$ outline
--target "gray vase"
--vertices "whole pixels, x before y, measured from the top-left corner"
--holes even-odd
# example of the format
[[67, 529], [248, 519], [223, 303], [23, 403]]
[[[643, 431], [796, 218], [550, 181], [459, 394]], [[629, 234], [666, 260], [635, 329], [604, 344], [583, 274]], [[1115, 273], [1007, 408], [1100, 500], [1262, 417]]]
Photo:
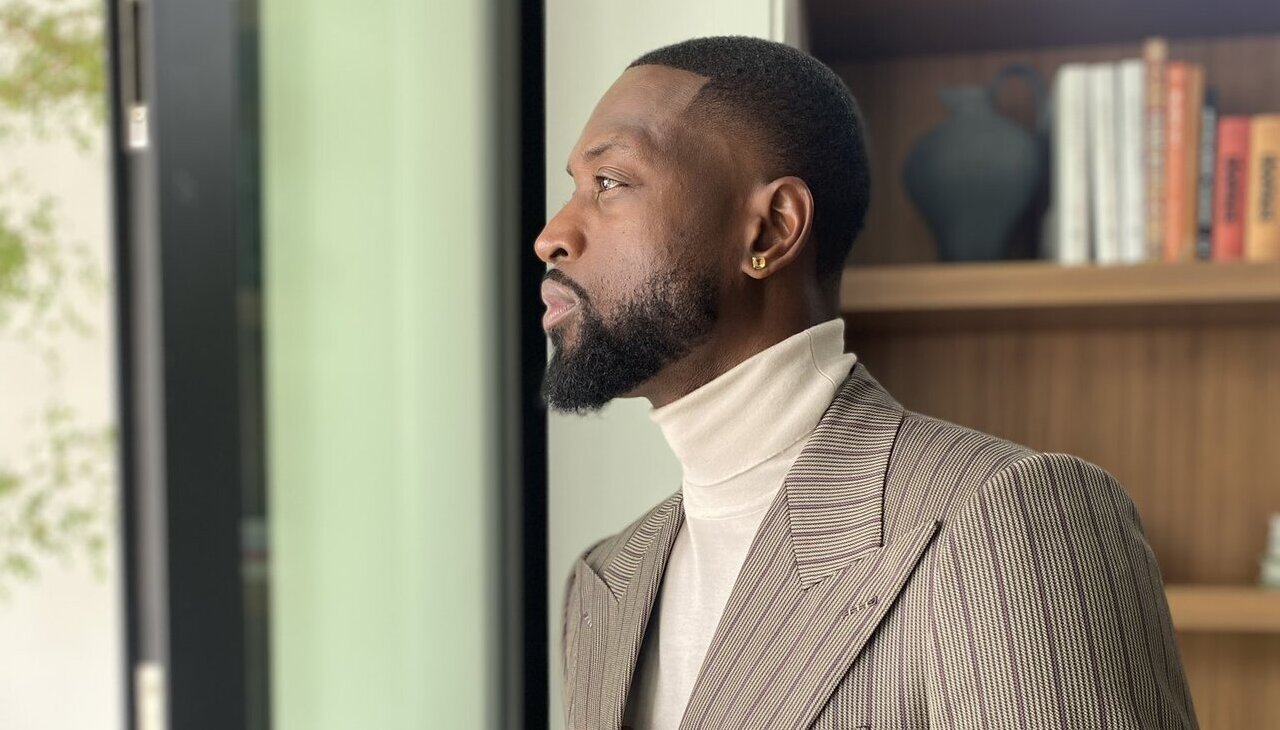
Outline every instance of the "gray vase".
[[[924, 217], [937, 241], [940, 258], [945, 261], [997, 260], [1006, 257], [1010, 233], [1028, 205], [1047, 167], [1044, 133], [1048, 123], [1041, 81], [1033, 68], [1017, 64], [1002, 69], [990, 85], [945, 86], [938, 92], [950, 115], [944, 123], [924, 135], [911, 150], [904, 167], [904, 179], [907, 192]], [[996, 111], [993, 101], [1001, 81], [1013, 76], [1023, 76], [1034, 90], [1037, 110], [1037, 128], [1031, 132]]]

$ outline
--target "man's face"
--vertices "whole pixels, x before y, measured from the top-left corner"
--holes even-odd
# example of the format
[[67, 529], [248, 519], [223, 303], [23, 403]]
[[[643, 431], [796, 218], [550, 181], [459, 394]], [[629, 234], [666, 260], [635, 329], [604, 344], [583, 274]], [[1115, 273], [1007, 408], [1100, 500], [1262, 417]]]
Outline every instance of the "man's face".
[[573, 180], [573, 193], [535, 241], [537, 255], [552, 266], [544, 281], [543, 297], [548, 309], [542, 321], [555, 349], [543, 383], [543, 396], [550, 408], [570, 412], [596, 411], [615, 397], [641, 395], [646, 382], [708, 338], [717, 319], [721, 291], [735, 267], [726, 260], [734, 219], [740, 208], [739, 173], [725, 162], [733, 157], [724, 141], [702, 130], [683, 115], [705, 80], [694, 74], [659, 66], [642, 66], [627, 70], [599, 102], [570, 156], [568, 171]]

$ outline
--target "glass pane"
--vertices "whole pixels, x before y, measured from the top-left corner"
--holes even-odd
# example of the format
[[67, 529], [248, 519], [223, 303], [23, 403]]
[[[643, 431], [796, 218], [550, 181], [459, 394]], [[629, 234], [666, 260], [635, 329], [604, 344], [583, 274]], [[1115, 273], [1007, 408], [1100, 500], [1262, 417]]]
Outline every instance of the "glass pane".
[[489, 18], [494, 4], [469, 0], [390, 0], [374, 4], [268, 0], [261, 5], [263, 260], [268, 521], [270, 526], [271, 727], [277, 730], [484, 728], [493, 726], [496, 667], [496, 446], [494, 364], [496, 278], [492, 274], [494, 221], [500, 217], [489, 128], [492, 112]]

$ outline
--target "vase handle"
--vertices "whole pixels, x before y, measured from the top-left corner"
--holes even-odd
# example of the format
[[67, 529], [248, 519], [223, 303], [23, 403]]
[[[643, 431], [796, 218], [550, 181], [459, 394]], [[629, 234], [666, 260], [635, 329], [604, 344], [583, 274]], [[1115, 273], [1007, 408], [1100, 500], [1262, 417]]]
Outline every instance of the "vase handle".
[[997, 101], [999, 89], [1003, 82], [1014, 76], [1023, 78], [1033, 92], [1035, 107], [1035, 132], [1041, 135], [1048, 134], [1050, 123], [1048, 106], [1045, 102], [1044, 82], [1038, 72], [1032, 67], [1026, 64], [1016, 63], [1004, 67], [996, 75], [988, 87], [991, 103], [994, 109]]

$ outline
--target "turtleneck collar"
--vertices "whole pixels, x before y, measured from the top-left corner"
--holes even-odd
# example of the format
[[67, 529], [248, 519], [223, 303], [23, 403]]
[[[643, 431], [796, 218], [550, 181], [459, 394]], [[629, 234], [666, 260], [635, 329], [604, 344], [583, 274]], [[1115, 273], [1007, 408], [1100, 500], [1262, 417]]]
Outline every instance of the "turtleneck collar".
[[795, 448], [811, 433], [855, 363], [856, 355], [844, 352], [844, 321], [836, 318], [808, 328], [756, 354], [678, 400], [650, 411], [651, 419], [659, 425], [669, 445], [683, 466], [686, 500], [706, 496], [690, 494], [700, 488], [721, 485]]

